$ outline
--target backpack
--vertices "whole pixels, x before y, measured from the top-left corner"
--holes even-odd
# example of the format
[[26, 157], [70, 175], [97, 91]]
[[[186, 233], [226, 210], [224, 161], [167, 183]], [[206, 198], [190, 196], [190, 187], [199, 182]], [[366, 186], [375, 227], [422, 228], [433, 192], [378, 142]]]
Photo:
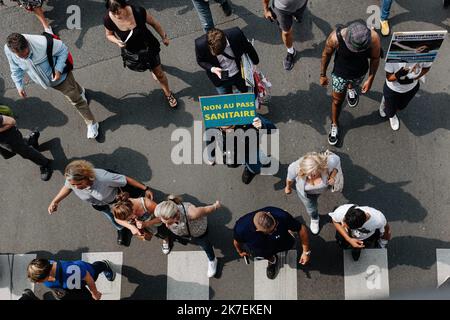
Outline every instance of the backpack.
[[[60, 38], [56, 35], [45, 32], [41, 34], [46, 37], [47, 41], [47, 58], [52, 70], [52, 75], [55, 76], [55, 69], [53, 57], [53, 49], [54, 39], [60, 40]], [[72, 54], [69, 51], [68, 57], [66, 61], [66, 65], [63, 71], [63, 73], [67, 73], [73, 70], [74, 63]]]

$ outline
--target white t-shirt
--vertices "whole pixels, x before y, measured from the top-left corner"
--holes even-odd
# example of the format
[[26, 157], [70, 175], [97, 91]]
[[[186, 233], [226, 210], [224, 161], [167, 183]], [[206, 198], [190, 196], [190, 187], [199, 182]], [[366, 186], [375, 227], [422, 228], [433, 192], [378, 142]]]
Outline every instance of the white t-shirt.
[[[366, 213], [370, 215], [369, 219], [365, 222], [361, 228], [357, 229], [351, 230], [351, 237], [360, 240], [364, 240], [368, 238], [374, 234], [377, 229], [380, 231], [380, 235], [383, 235], [385, 231], [385, 227], [387, 223], [386, 219], [382, 212], [373, 208], [365, 206], [357, 206], [356, 208], [360, 209]], [[329, 213], [334, 222], [342, 224], [346, 213], [355, 204], [347, 204], [339, 207], [333, 212]]]
[[[223, 55], [218, 55], [217, 58], [220, 64], [221, 68], [221, 69], [230, 71], [229, 72], [229, 78], [230, 78], [239, 73], [240, 71], [234, 59], [230, 59], [226, 57]], [[227, 55], [231, 57], [235, 57], [228, 40], [227, 41], [227, 45], [224, 51]]]
[[[423, 68], [427, 68], [431, 67], [432, 63], [385, 63], [385, 71], [389, 73], [395, 73], [403, 67], [408, 69], [411, 71], [404, 78], [412, 79], [417, 77], [421, 72]], [[386, 80], [387, 86], [392, 90], [399, 93], [405, 93], [415, 88], [418, 80], [414, 80], [412, 84], [401, 84], [397, 81], [390, 81]]]

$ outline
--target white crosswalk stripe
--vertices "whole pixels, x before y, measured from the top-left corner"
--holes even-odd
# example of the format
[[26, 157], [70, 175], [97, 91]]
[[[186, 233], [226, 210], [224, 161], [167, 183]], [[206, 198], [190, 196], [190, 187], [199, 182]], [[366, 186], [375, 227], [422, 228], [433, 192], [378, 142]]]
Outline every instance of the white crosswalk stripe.
[[120, 300], [121, 296], [121, 277], [123, 260], [123, 256], [122, 252], [90, 252], [88, 253], [83, 253], [81, 260], [86, 262], [93, 263], [97, 261], [108, 260], [112, 263], [111, 267], [116, 273], [116, 279], [112, 282], [108, 281], [103, 274], [100, 274], [96, 283], [98, 291], [102, 293], [102, 300]]
[[351, 250], [344, 250], [344, 265], [345, 299], [348, 300], [385, 299], [389, 298], [389, 278], [388, 274], [387, 249], [363, 249], [359, 261], [353, 261], [351, 254]]
[[450, 249], [437, 249], [436, 251], [437, 265], [437, 287], [440, 287], [450, 276]]
[[207, 277], [208, 261], [204, 251], [172, 251], [168, 256], [167, 289], [167, 300], [209, 300], [209, 278]]
[[266, 277], [267, 260], [261, 260], [259, 261], [255, 260], [254, 267], [254, 300], [297, 300], [297, 252], [294, 250], [289, 250], [287, 254], [284, 252], [278, 254], [279, 260], [278, 262], [279, 270], [276, 278], [272, 280]]
[[26, 272], [29, 262], [36, 258], [36, 254], [9, 254], [7, 255], [0, 255], [0, 300], [18, 300], [22, 296], [22, 292], [26, 289], [34, 290], [34, 284], [27, 279], [27, 274]]

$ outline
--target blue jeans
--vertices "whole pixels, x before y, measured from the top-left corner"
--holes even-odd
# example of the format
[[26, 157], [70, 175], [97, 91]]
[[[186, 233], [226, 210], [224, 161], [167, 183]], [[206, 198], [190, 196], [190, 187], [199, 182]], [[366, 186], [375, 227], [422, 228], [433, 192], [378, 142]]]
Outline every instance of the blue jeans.
[[381, 13], [381, 17], [380, 17], [382, 21], [384, 21], [388, 19], [390, 12], [391, 7], [393, 0], [382, 0]]
[[297, 193], [300, 199], [304, 205], [307, 212], [311, 219], [315, 220], [319, 219], [318, 208], [318, 200], [319, 194], [305, 194], [305, 196], [302, 196], [298, 191]]
[[[198, 14], [200, 21], [205, 32], [209, 31], [210, 29], [214, 28], [214, 23], [212, 15], [209, 4], [209, 0], [207, 3], [203, 0], [192, 0], [194, 6]], [[228, 0], [215, 0], [217, 3], [222, 4]]]
[[239, 72], [228, 80], [222, 82], [221, 86], [217, 87], [216, 88], [216, 92], [217, 91], [219, 95], [231, 94], [233, 91], [233, 85], [237, 87], [237, 88], [241, 93], [245, 93], [248, 92], [248, 88], [246, 85], [245, 81], [242, 77], [241, 73]]
[[208, 238], [208, 235], [206, 234], [200, 237], [193, 237], [189, 242], [193, 244], [199, 245], [205, 252], [207, 256], [209, 261], [214, 261], [215, 257], [214, 251], [212, 246]]

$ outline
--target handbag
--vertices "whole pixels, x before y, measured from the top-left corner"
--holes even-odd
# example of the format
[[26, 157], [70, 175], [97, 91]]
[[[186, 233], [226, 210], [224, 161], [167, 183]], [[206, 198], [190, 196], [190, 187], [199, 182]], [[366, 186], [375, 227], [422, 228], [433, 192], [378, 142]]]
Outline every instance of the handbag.
[[[331, 186], [331, 191], [334, 192], [341, 192], [343, 191], [344, 183], [344, 178], [341, 165], [339, 164], [337, 168], [336, 168], [338, 171], [335, 177], [335, 182], [333, 186]], [[332, 155], [336, 155], [334, 153], [328, 150], [326, 150], [324, 154], [328, 157], [328, 156]]]
[[121, 54], [123, 61], [123, 65], [127, 68], [134, 71], [141, 72], [145, 72], [151, 68], [150, 59], [149, 57], [151, 54], [149, 47], [144, 48], [146, 49], [142, 49], [135, 53], [130, 51], [125, 48], [121, 48]]

